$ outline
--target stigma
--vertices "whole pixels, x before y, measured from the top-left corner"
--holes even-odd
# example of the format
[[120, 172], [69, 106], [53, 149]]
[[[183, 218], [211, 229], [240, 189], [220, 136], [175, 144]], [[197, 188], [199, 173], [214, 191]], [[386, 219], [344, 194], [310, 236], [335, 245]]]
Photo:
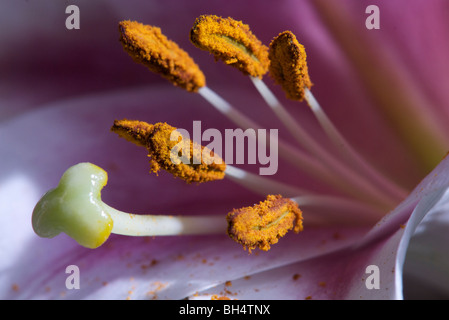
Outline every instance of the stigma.
[[77, 163], [65, 171], [57, 187], [48, 191], [39, 201], [33, 210], [32, 219], [32, 225], [36, 234], [44, 238], [52, 238], [64, 232], [82, 246], [91, 249], [95, 249], [103, 245], [112, 233], [120, 235], [133, 236], [163, 236], [211, 234], [224, 234], [226, 229], [226, 222], [224, 218], [216, 215], [202, 216], [181, 216], [132, 214], [120, 211], [108, 205], [101, 200], [101, 191], [107, 183], [108, 176], [105, 170], [91, 163]]

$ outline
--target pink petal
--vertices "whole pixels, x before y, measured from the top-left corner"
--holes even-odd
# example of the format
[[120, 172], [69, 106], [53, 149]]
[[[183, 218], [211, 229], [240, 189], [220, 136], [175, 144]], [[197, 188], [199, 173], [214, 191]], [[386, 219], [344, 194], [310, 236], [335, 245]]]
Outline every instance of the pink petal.
[[[403, 273], [404, 283], [404, 297], [407, 299], [447, 299], [448, 295], [448, 285], [449, 281], [448, 277], [449, 255], [447, 254], [448, 232], [448, 206], [447, 201], [441, 200], [436, 207], [429, 212], [415, 230], [406, 253]], [[448, 197], [447, 192], [443, 196], [443, 200]]]

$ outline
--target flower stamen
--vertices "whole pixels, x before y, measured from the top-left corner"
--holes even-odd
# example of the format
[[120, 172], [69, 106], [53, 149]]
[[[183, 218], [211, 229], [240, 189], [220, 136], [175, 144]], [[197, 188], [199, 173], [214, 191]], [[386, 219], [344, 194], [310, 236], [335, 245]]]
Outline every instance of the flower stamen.
[[191, 57], [174, 42], [170, 40], [161, 32], [160, 28], [143, 24], [133, 21], [123, 21], [119, 23], [120, 39], [124, 48], [136, 62], [144, 65], [154, 72], [159, 74], [168, 80], [176, 86], [182, 87], [188, 91], [195, 92], [200, 88], [205, 86], [205, 76]]
[[[270, 44], [270, 72], [276, 83], [281, 85], [285, 92], [288, 98], [301, 101], [305, 99], [316, 118], [330, 140], [339, 151], [352, 169], [355, 169], [373, 182], [379, 190], [384, 190], [386, 195], [391, 195], [391, 199], [395, 202], [402, 199], [406, 196], [407, 192], [390, 180], [385, 177], [376, 170], [364, 159], [355, 151], [335, 126], [326, 114], [310, 91], [311, 84], [306, 61], [306, 55], [304, 47], [298, 42], [294, 34], [288, 30], [276, 36]], [[297, 133], [299, 129], [294, 127], [283, 111], [279, 102], [276, 106], [276, 101], [265, 98], [268, 103], [274, 103], [277, 108], [272, 107], [274, 111], [288, 123], [289, 131], [293, 128]], [[322, 155], [326, 151], [319, 150], [316, 146], [309, 143], [306, 139], [307, 135], [301, 134], [297, 136], [308, 144], [305, 145], [314, 149], [312, 150]], [[262, 91], [262, 84], [258, 80], [252, 80], [261, 93]], [[334, 160], [331, 164], [338, 164]], [[326, 157], [322, 159], [330, 159]]]
[[279, 195], [269, 195], [266, 200], [252, 207], [246, 207], [234, 210], [227, 215], [228, 227], [228, 233], [231, 238], [242, 245], [246, 249], [250, 252], [257, 247], [262, 250], [266, 251], [290, 230], [294, 228], [294, 232], [298, 233], [303, 230], [302, 219], [302, 213], [296, 203]]
[[[297, 134], [299, 129], [291, 124], [293, 120], [287, 114], [279, 103], [273, 110], [285, 120], [287, 118], [288, 129], [293, 131], [295, 138], [305, 141], [308, 147], [317, 152], [319, 157], [326, 155], [324, 160], [330, 162], [334, 170], [330, 171], [319, 162], [302, 151], [295, 149], [282, 141], [277, 142], [281, 156], [300, 169], [310, 173], [333, 186], [355, 195], [360, 195], [361, 190], [366, 190], [368, 198], [373, 196], [390, 206], [395, 203], [397, 198], [391, 196], [381, 188], [377, 190], [370, 184], [357, 176], [350, 168], [346, 168], [315, 143], [311, 143], [311, 139], [307, 139], [307, 135]], [[304, 48], [298, 42], [292, 32], [286, 31], [278, 36], [270, 45], [270, 57], [274, 60], [270, 66], [270, 72], [274, 73], [287, 84], [287, 90], [291, 86], [290, 82], [294, 80], [296, 95], [300, 94], [302, 99], [304, 95], [304, 89], [312, 85], [308, 74]], [[214, 54], [215, 47], [220, 48], [220, 41], [215, 37], [215, 33], [222, 24], [226, 24], [225, 30], [229, 33], [239, 33], [238, 27], [231, 23], [224, 23], [222, 18], [214, 16], [201, 16], [195, 23], [190, 35], [201, 33], [208, 44], [208, 48], [198, 45], [201, 49], [209, 50]], [[260, 128], [255, 122], [242, 114], [212, 90], [205, 86], [197, 92], [220, 112], [242, 128]], [[262, 82], [260, 77], [249, 76], [259, 90]], [[287, 80], [283, 75], [284, 73], [290, 75]], [[201, 31], [194, 31], [201, 27], [205, 29]], [[279, 68], [272, 67], [274, 63]], [[357, 186], [354, 189], [350, 184]], [[229, 18], [231, 22], [236, 21]], [[231, 31], [233, 28], [238, 30]]]
[[[351, 200], [338, 197], [325, 196], [321, 195], [320, 196], [314, 195], [306, 190], [269, 179], [256, 175], [230, 165], [226, 165], [225, 170], [222, 172], [225, 177], [259, 194], [264, 195], [277, 192], [281, 193], [289, 197], [295, 197], [302, 205], [313, 208], [328, 207], [332, 207], [334, 211], [340, 211], [356, 212], [358, 216], [366, 221], [368, 216], [380, 217], [379, 211], [365, 203], [360, 203], [355, 200]], [[148, 140], [152, 138], [151, 133], [154, 129], [152, 125], [142, 121], [124, 119], [124, 120], [115, 121], [112, 130], [127, 140], [132, 142], [140, 146], [148, 146]], [[169, 130], [175, 130], [170, 125]], [[320, 217], [314, 216], [311, 220], [315, 219]], [[346, 224], [349, 222], [343, 221], [338, 221]], [[191, 143], [189, 139], [186, 139], [189, 143]], [[334, 222], [338, 219], [334, 217]]]
[[269, 61], [268, 58], [268, 48], [261, 43], [251, 32], [249, 26], [231, 18], [224, 18], [213, 15], [203, 15], [197, 18], [190, 32], [190, 39], [193, 44], [200, 49], [208, 51], [215, 56], [216, 61], [221, 59], [224, 63], [235, 67], [245, 74], [257, 77], [262, 77], [268, 70]]
[[[160, 169], [170, 172], [173, 176], [178, 177], [189, 183], [195, 182], [198, 183], [223, 179], [225, 174], [226, 165], [223, 160], [212, 151], [188, 139], [184, 139], [176, 130], [176, 128], [164, 123], [149, 124], [142, 121], [122, 119], [124, 120], [115, 120], [111, 130], [127, 140], [133, 142], [137, 145], [146, 147], [150, 156], [151, 171], [157, 174]], [[181, 158], [178, 153], [182, 154]]]
[[[193, 142], [189, 139], [184, 139], [180, 136], [172, 135], [177, 129], [165, 123], [158, 123], [154, 125], [149, 124], [142, 121], [122, 119], [124, 120], [115, 120], [111, 130], [127, 140], [134, 143], [139, 146], [145, 146], [149, 154], [151, 167], [151, 171], [157, 174], [160, 169], [163, 169], [175, 176], [184, 180], [188, 183], [194, 182], [199, 183], [217, 180], [227, 177], [244, 186], [250, 186], [255, 190], [274, 190], [278, 187], [285, 191], [287, 195], [295, 196], [308, 193], [301, 189], [286, 186], [269, 179], [257, 179], [252, 175], [240, 169], [226, 165], [222, 159], [217, 164], [212, 159], [218, 156], [208, 149]], [[183, 156], [185, 150], [191, 150], [186, 154], [193, 155], [188, 157], [182, 162], [175, 162], [178, 150], [182, 150]], [[328, 180], [337, 186], [346, 185], [336, 180]], [[356, 192], [356, 190], [347, 189], [347, 192]], [[260, 184], [254, 183], [257, 180]], [[177, 148], [180, 144], [181, 148]]]
[[335, 172], [335, 174], [355, 185], [360, 185], [360, 180], [368, 178], [373, 178], [373, 185], [378, 185], [378, 189], [382, 192], [391, 203], [395, 203], [405, 195], [405, 191], [394, 185], [390, 181], [377, 176], [374, 179], [374, 172], [368, 175], [363, 176], [351, 166], [352, 162], [348, 164], [342, 161], [316, 141], [309, 133], [300, 126], [288, 112], [282, 104], [265, 84], [262, 79], [250, 77], [256, 88], [267, 104], [301, 146], [313, 154], [318, 159]]
[[305, 91], [305, 99], [310, 107], [321, 126], [340, 153], [346, 160], [349, 163], [362, 174], [363, 174], [381, 189], [392, 196], [395, 199], [401, 200], [405, 198], [408, 192], [391, 180], [386, 178], [383, 174], [374, 168], [357, 152], [340, 132], [323, 110], [318, 102], [315, 98], [310, 90], [306, 88]]
[[[279, 152], [282, 157], [300, 170], [306, 172], [335, 187], [351, 194], [356, 194], [361, 193], [356, 189], [352, 189], [334, 177], [334, 173], [317, 161], [312, 157], [298, 149], [294, 148], [290, 145], [282, 140], [278, 142]], [[216, 109], [243, 129], [259, 129], [262, 127], [243, 114], [212, 90], [205, 85], [197, 90], [199, 94]], [[120, 133], [127, 139], [135, 143], [140, 144], [141, 142], [135, 140], [135, 138], [141, 139], [139, 132], [135, 132], [127, 131], [122, 128], [115, 132]], [[146, 52], [145, 42], [137, 41], [132, 42], [136, 52]], [[133, 29], [136, 38], [146, 39], [145, 28], [143, 28], [143, 34], [139, 34], [143, 25], [138, 24], [139, 28]], [[160, 166], [157, 162], [152, 161], [153, 171], [157, 171]], [[240, 26], [240, 22], [233, 24], [229, 24], [229, 28], [234, 25]], [[155, 72], [160, 72], [158, 68], [149, 69]], [[141, 62], [138, 58], [136, 62]], [[140, 48], [141, 44], [144, 47]], [[132, 135], [138, 135], [135, 137]]]
[[365, 226], [376, 222], [386, 213], [376, 205], [372, 204], [352, 198], [347, 198], [340, 196], [336, 196], [319, 194], [315, 194], [307, 190], [258, 175], [249, 172], [229, 165], [227, 165], [225, 173], [227, 178], [258, 194], [263, 195], [279, 193], [290, 198], [300, 206], [304, 211], [303, 215], [309, 226], [317, 224], [319, 225], [328, 224], [338, 225]]
[[284, 31], [274, 38], [270, 44], [269, 56], [270, 62], [270, 74], [276, 83], [282, 86], [288, 98], [295, 100], [303, 101], [304, 96], [304, 88], [310, 88], [312, 84], [308, 73], [308, 69], [306, 61], [306, 53], [304, 47], [297, 40], [294, 34], [289, 31]]
[[[295, 137], [299, 139], [312, 155], [306, 153], [281, 140], [277, 141], [280, 156], [300, 170], [307, 173], [344, 193], [370, 203], [384, 210], [392, 207], [403, 193], [393, 186], [385, 184], [380, 186], [366, 179], [359, 177], [357, 173], [353, 171], [351, 166], [347, 167], [330, 154], [306, 135], [298, 134], [298, 128], [291, 125], [293, 121], [279, 102], [274, 102], [279, 104], [276, 108], [270, 105], [280, 118], [289, 119], [287, 128], [296, 132]], [[246, 56], [246, 60], [261, 63], [261, 59], [255, 59], [254, 49], [249, 50], [249, 44], [244, 45], [245, 41], [253, 42], [258, 45], [262, 43], [250, 32], [248, 26], [232, 19], [225, 19], [215, 16], [200, 16], [191, 31], [191, 40], [201, 48], [214, 52], [214, 46], [218, 48], [229, 46]], [[304, 48], [296, 48], [299, 44], [291, 32], [285, 32], [278, 36], [278, 40], [271, 43], [272, 59], [283, 57], [282, 68], [288, 68], [287, 60], [292, 58], [296, 61], [293, 65], [302, 70], [289, 72], [304, 83], [300, 86], [304, 89], [301, 94], [306, 98], [306, 93], [311, 84], [307, 71]], [[202, 97], [220, 112], [243, 129], [261, 129], [261, 126], [246, 116], [205, 85], [196, 90]], [[140, 131], [142, 124], [140, 124], [130, 130], [118, 129], [112, 129], [134, 143], [147, 147], [151, 161], [152, 171], [157, 173], [160, 168], [173, 171], [173, 161], [166, 161], [169, 157], [158, 158], [157, 153], [153, 154], [155, 148], [150, 146], [146, 134]], [[229, 169], [219, 169], [221, 179], [225, 174], [243, 185], [250, 184], [244, 179], [235, 178], [232, 174], [233, 170]], [[261, 75], [255, 75], [247, 70], [243, 74], [248, 74], [261, 93]], [[168, 154], [167, 143], [160, 150], [164, 155]], [[202, 40], [209, 45], [209, 49], [201, 47]], [[266, 47], [262, 46], [258, 49], [268, 55]], [[181, 170], [181, 178], [189, 168], [187, 167]], [[253, 40], [243, 40], [238, 37], [248, 37]], [[167, 134], [160, 141], [167, 141]], [[260, 143], [273, 143], [271, 140]], [[222, 58], [232, 64], [230, 59]], [[175, 164], [174, 168], [183, 168]], [[307, 77], [304, 81], [299, 77]], [[199, 180], [195, 178], [189, 182]], [[271, 186], [276, 184], [273, 180]], [[282, 72], [288, 74], [288, 70]], [[293, 45], [293, 49], [288, 47]], [[262, 94], [266, 99], [266, 94]], [[181, 149], [189, 148], [185, 146]], [[374, 179], [378, 179], [378, 174]]]
[[[296, 197], [297, 202], [305, 206], [316, 208], [326, 207], [333, 208], [333, 211], [339, 211], [356, 212], [358, 216], [366, 221], [367, 215], [377, 218], [381, 217], [379, 211], [365, 203], [359, 203], [358, 201], [346, 199], [340, 197], [322, 196], [314, 195], [304, 189], [299, 188], [256, 175], [227, 164], [223, 173], [225, 177], [259, 194], [264, 195], [277, 192], [281, 193], [289, 197]], [[112, 131], [116, 132], [122, 137], [140, 146], [147, 146], [148, 141], [151, 137], [150, 133], [153, 129], [151, 125], [142, 121], [130, 120], [125, 120], [115, 121]], [[347, 221], [339, 221], [347, 225]], [[320, 217], [314, 216], [311, 220], [315, 219]], [[334, 222], [338, 219], [334, 217]]]
[[[341, 182], [335, 180], [334, 172], [332, 172], [319, 162], [301, 150], [294, 147], [280, 138], [276, 146], [278, 147], [280, 156], [298, 169], [304, 171], [321, 180], [332, 185], [337, 188], [341, 188], [342, 186]], [[205, 86], [197, 92], [213, 107], [241, 128], [244, 129], [260, 129], [263, 127], [242, 113], [236, 108], [210, 88]], [[351, 192], [350, 188], [344, 188], [344, 192]], [[263, 141], [260, 143], [267, 143]]]

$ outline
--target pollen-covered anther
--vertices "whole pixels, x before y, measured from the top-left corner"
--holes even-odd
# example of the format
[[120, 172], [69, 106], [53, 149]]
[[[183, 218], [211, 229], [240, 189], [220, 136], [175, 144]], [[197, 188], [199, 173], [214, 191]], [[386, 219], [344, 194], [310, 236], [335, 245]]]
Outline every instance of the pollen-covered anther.
[[303, 45], [298, 42], [295, 35], [289, 31], [284, 31], [272, 40], [269, 47], [269, 56], [270, 64], [269, 68], [270, 74], [276, 83], [281, 85], [287, 96], [290, 99], [302, 101], [304, 98], [304, 92], [305, 88], [311, 89], [312, 83], [308, 73], [308, 69], [306, 59], [306, 53]]
[[246, 207], [234, 210], [227, 215], [228, 227], [228, 235], [250, 252], [257, 247], [262, 250], [266, 251], [290, 230], [292, 229], [297, 233], [303, 230], [302, 219], [302, 213], [297, 204], [297, 203], [288, 198], [284, 198], [280, 195], [268, 195], [267, 199], [252, 207]]
[[148, 143], [149, 136], [153, 129], [153, 126], [145, 122], [136, 120], [130, 120], [124, 119], [122, 120], [118, 120], [114, 121], [114, 125], [112, 126], [111, 130], [127, 140], [139, 146], [147, 146], [147, 141]]
[[170, 81], [176, 86], [182, 87], [188, 91], [195, 92], [200, 88], [205, 86], [205, 77], [201, 70], [191, 57], [174, 42], [168, 39], [162, 33], [160, 28], [154, 26], [146, 25], [133, 21], [123, 21], [119, 23], [120, 40], [124, 48], [135, 61], [144, 65], [154, 72], [159, 74]]
[[200, 49], [208, 51], [215, 56], [215, 60], [221, 60], [225, 63], [235, 67], [247, 75], [261, 78], [268, 70], [269, 63], [268, 56], [268, 49], [250, 30], [249, 26], [231, 18], [224, 18], [213, 15], [202, 15], [196, 19], [190, 33], [190, 39], [192, 43]]
[[226, 165], [223, 159], [207, 148], [202, 146], [183, 136], [178, 132], [176, 128], [164, 123], [149, 124], [143, 121], [122, 119], [124, 120], [115, 120], [111, 130], [127, 140], [139, 145], [147, 148], [150, 157], [151, 171], [157, 174], [161, 168], [170, 173], [174, 176], [182, 179], [189, 183], [198, 183], [223, 179], [225, 175]]

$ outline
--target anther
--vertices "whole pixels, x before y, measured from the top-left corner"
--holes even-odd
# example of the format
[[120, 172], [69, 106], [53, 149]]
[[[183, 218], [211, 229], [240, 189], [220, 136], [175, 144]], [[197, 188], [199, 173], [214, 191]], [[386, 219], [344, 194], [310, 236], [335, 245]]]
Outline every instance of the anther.
[[226, 165], [222, 159], [212, 151], [182, 136], [175, 128], [165, 123], [148, 124], [142, 121], [124, 119], [115, 121], [111, 129], [122, 137], [140, 146], [145, 146], [149, 154], [151, 167], [151, 171], [157, 174], [161, 168], [175, 176], [182, 179], [189, 183], [195, 182], [198, 183], [223, 179], [225, 175]]
[[[406, 194], [402, 188], [398, 186], [393, 182], [384, 177], [367, 162], [354, 150], [328, 117], [312, 94], [310, 89], [312, 85], [308, 72], [305, 49], [297, 40], [294, 34], [288, 30], [279, 34], [270, 44], [269, 54], [270, 62], [270, 74], [274, 79], [276, 83], [281, 85], [285, 92], [288, 98], [301, 101], [305, 99], [314, 115], [332, 143], [336, 146], [352, 169], [360, 172], [351, 173], [345, 169], [351, 175], [356, 174], [352, 180], [357, 184], [361, 183], [367, 186], [367, 190], [372, 189], [371, 196], [375, 192], [382, 203], [389, 207], [399, 199], [403, 199]], [[356, 178], [359, 173], [371, 179], [371, 181]], [[337, 161], [331, 165], [337, 165], [342, 168]], [[256, 86], [262, 84], [255, 81]], [[317, 152], [324, 154], [314, 147]], [[327, 159], [321, 155], [320, 158]], [[301, 135], [303, 139], [305, 135]]]
[[178, 216], [156, 215], [136, 215], [119, 211], [109, 206], [101, 200], [101, 190], [107, 183], [107, 173], [101, 168], [90, 163], [80, 163], [69, 168], [63, 175], [57, 187], [49, 191], [42, 197], [33, 210], [32, 225], [35, 233], [41, 237], [52, 238], [63, 232], [73, 238], [82, 246], [93, 249], [98, 248], [107, 240], [111, 233], [132, 236], [160, 236], [188, 234], [226, 234], [226, 223], [224, 218], [220, 216]]
[[246, 207], [234, 210], [227, 215], [228, 227], [228, 235], [250, 252], [257, 247], [262, 250], [266, 251], [290, 230], [292, 229], [297, 233], [303, 230], [302, 219], [302, 213], [296, 202], [278, 195], [269, 195], [266, 200], [252, 207]]
[[286, 31], [281, 33], [271, 41], [269, 49], [270, 74], [276, 83], [282, 86], [288, 98], [301, 101], [304, 99], [304, 89], [312, 86], [308, 72], [308, 69], [306, 61], [306, 53], [303, 45], [298, 42], [295, 35], [291, 31]]
[[202, 15], [196, 19], [190, 33], [190, 39], [192, 43], [200, 49], [208, 51], [215, 56], [215, 60], [221, 60], [226, 64], [230, 65], [237, 68], [245, 74], [255, 77], [262, 77], [268, 70], [269, 61], [268, 58], [268, 48], [262, 44], [260, 40], [251, 32], [249, 26], [231, 18], [224, 18], [213, 15]]
[[120, 136], [133, 143], [137, 145], [146, 147], [151, 133], [153, 130], [153, 126], [145, 122], [141, 121], [123, 119], [119, 121], [115, 121], [111, 131], [116, 132]]
[[162, 33], [160, 28], [154, 26], [146, 25], [133, 21], [123, 21], [119, 23], [120, 40], [124, 48], [136, 62], [144, 65], [154, 72], [159, 74], [174, 84], [189, 91], [194, 92], [205, 85], [205, 77], [201, 70], [191, 57], [174, 42], [168, 39]]

